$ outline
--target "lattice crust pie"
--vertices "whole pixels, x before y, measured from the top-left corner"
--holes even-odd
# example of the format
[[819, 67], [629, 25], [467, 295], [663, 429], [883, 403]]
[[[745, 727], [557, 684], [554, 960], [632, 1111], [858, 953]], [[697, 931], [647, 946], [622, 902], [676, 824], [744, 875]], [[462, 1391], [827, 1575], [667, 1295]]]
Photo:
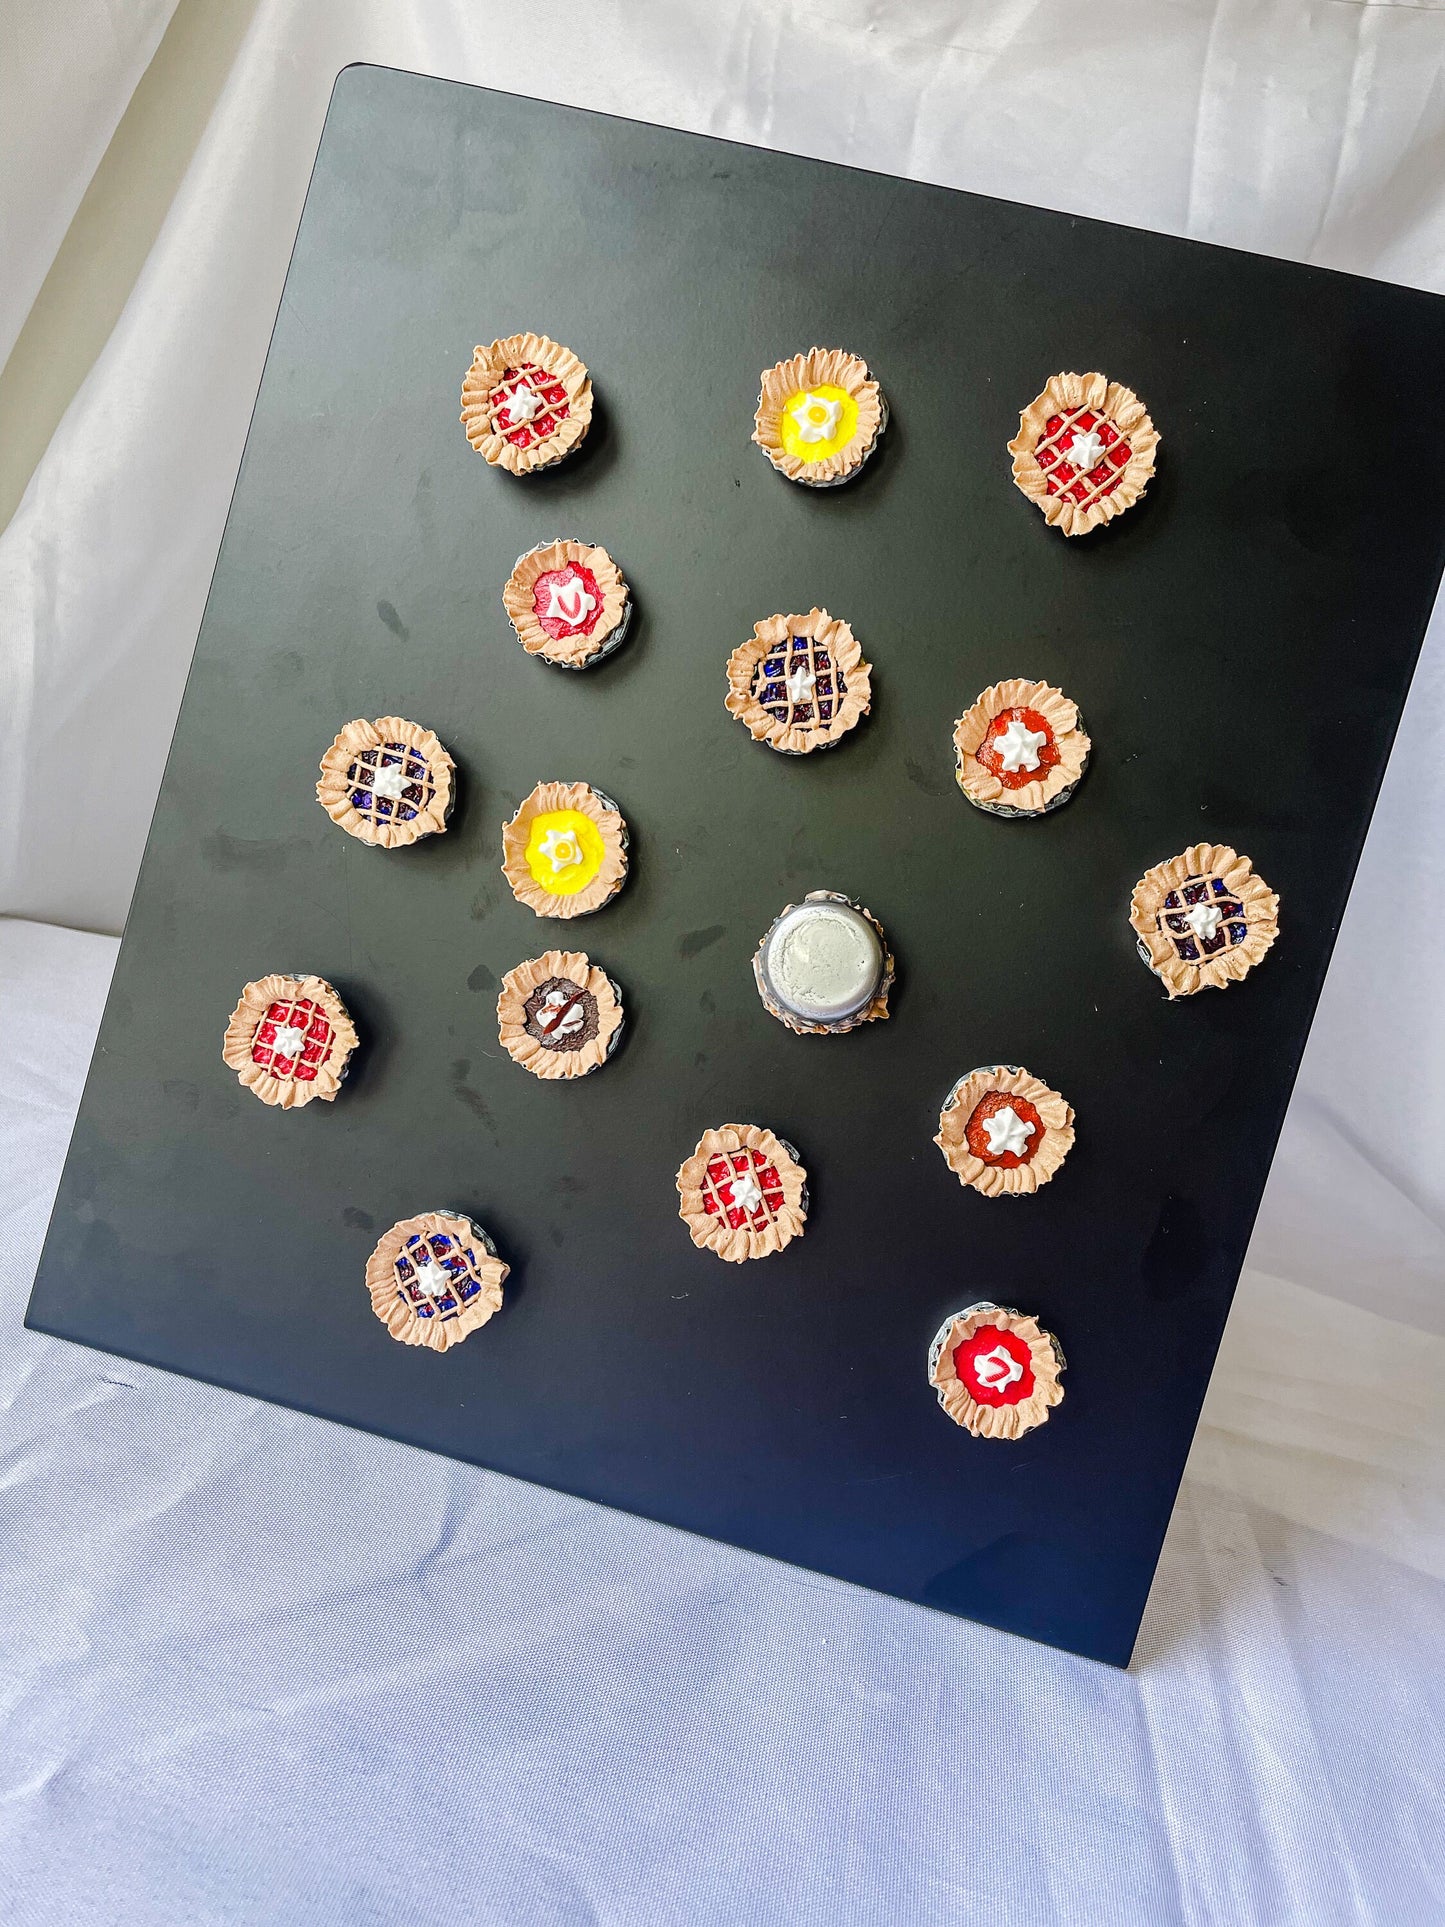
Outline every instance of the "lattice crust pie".
[[1009, 818], [1034, 817], [1055, 809], [1070, 799], [1084, 772], [1091, 745], [1073, 701], [1047, 683], [1014, 679], [993, 685], [981, 695], [955, 726], [956, 779], [966, 798], [982, 811]]
[[1142, 496], [1155, 469], [1155, 457], [1160, 439], [1143, 404], [1131, 390], [1098, 373], [1053, 375], [1042, 393], [1022, 412], [1018, 436], [1008, 444], [1016, 485], [1065, 536], [1081, 535], [1123, 512]]
[[502, 592], [508, 617], [525, 650], [557, 666], [578, 670], [596, 665], [621, 646], [630, 624], [632, 605], [628, 584], [606, 549], [578, 541], [558, 539], [533, 549], [518, 560]]
[[262, 1102], [284, 1108], [300, 1108], [315, 1099], [333, 1100], [347, 1072], [349, 1057], [359, 1041], [351, 1019], [334, 987], [318, 977], [274, 974], [246, 985], [228, 1024], [223, 1043], [223, 1060]]
[[795, 481], [814, 487], [833, 487], [855, 476], [874, 450], [887, 422], [887, 403], [864, 361], [842, 350], [815, 348], [764, 371], [752, 438], [780, 473]]
[[752, 638], [740, 645], [729, 658], [727, 710], [747, 727], [754, 738], [785, 754], [798, 755], [835, 746], [871, 707], [871, 670], [847, 621], [831, 617], [826, 609], [813, 608], [807, 615], [775, 614], [756, 624]]
[[453, 801], [453, 760], [432, 731], [394, 715], [370, 721], [357, 719], [344, 726], [322, 759], [316, 797], [333, 820], [356, 839], [375, 847], [396, 848], [445, 830]]
[[367, 1263], [366, 1281], [376, 1315], [397, 1341], [445, 1352], [491, 1318], [503, 1302], [503, 1283], [510, 1272], [489, 1235], [464, 1215], [432, 1211], [397, 1223], [380, 1240]]
[[584, 783], [540, 783], [503, 828], [503, 871], [516, 898], [540, 917], [571, 918], [596, 912], [612, 900], [622, 888], [628, 869], [628, 828], [613, 799]]
[[1074, 1143], [1074, 1112], [1062, 1097], [1020, 1066], [998, 1065], [980, 1068], [959, 1079], [945, 1101], [935, 1142], [960, 1181], [987, 1196], [1022, 1195], [1034, 1192], [1054, 1176]]
[[730, 1262], [741, 1262], [775, 1253], [804, 1232], [808, 1206], [807, 1175], [795, 1148], [763, 1126], [728, 1124], [705, 1132], [694, 1154], [680, 1167], [676, 1182], [680, 1200], [679, 1212], [695, 1244]]
[[514, 1061], [543, 1080], [572, 1078], [587, 1074], [604, 1064], [620, 1042], [624, 1019], [619, 987], [584, 954], [551, 951], [518, 966], [504, 976], [497, 1005], [500, 1041]]
[[1278, 897], [1254, 871], [1249, 860], [1227, 846], [1199, 844], [1149, 871], [1134, 887], [1130, 919], [1140, 956], [1161, 979], [1171, 1000], [1242, 978], [1264, 957], [1278, 935]]
[[588, 369], [571, 350], [542, 335], [524, 332], [475, 348], [472, 365], [463, 383], [461, 421], [470, 443], [489, 463], [519, 475], [552, 465], [574, 450], [586, 436], [592, 418], [593, 398]]
[[980, 1438], [1015, 1439], [1047, 1422], [1050, 1410], [1062, 1402], [1063, 1352], [1056, 1338], [1041, 1327], [1035, 1317], [982, 1300], [948, 1318], [935, 1336], [929, 1351], [928, 1376], [943, 1410], [956, 1423]]

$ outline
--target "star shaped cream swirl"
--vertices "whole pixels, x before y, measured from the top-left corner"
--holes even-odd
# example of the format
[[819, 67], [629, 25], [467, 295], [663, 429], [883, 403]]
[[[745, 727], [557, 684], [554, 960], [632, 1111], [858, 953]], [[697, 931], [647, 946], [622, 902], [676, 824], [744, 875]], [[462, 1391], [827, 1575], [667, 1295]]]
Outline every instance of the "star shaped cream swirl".
[[973, 1362], [974, 1373], [979, 1383], [988, 1390], [1001, 1391], [1023, 1377], [1023, 1367], [1001, 1342], [990, 1351], [976, 1357]]
[[274, 1060], [279, 1058], [299, 1060], [306, 1041], [307, 1032], [305, 1028], [297, 1025], [281, 1025], [276, 1028], [274, 1041], [271, 1047]]
[[841, 400], [807, 392], [795, 403], [790, 411], [797, 430], [798, 439], [806, 443], [818, 443], [830, 440], [837, 434], [842, 408]]
[[564, 869], [581, 861], [582, 853], [575, 830], [552, 828], [544, 833], [538, 844], [539, 855], [550, 862], [555, 875]]
[[1032, 771], [1040, 767], [1039, 749], [1047, 743], [1047, 735], [1043, 732], [1031, 730], [1022, 717], [1015, 716], [1010, 721], [1007, 728], [995, 737], [992, 747], [999, 756], [1004, 770], [1012, 774], [1022, 770]]
[[1219, 907], [1213, 903], [1201, 902], [1190, 907], [1184, 914], [1184, 920], [1196, 937], [1203, 940], [1213, 939], [1223, 918]]
[[511, 429], [530, 423], [541, 410], [543, 406], [542, 400], [530, 386], [521, 385], [503, 399], [500, 405], [499, 418], [502, 428]]
[[1029, 1139], [1037, 1127], [1023, 1119], [1010, 1105], [982, 1119], [989, 1156], [1011, 1155], [1021, 1156], [1027, 1151]]
[[1082, 430], [1075, 428], [1069, 448], [1066, 452], [1068, 460], [1081, 472], [1086, 473], [1098, 465], [1104, 455], [1104, 444], [1096, 429]]
[[734, 1176], [730, 1181], [730, 1193], [733, 1206], [751, 1216], [762, 1200], [761, 1188], [751, 1171]]
[[812, 699], [816, 678], [814, 672], [801, 666], [791, 671], [788, 676], [786, 687], [790, 703], [796, 705], [808, 702]]

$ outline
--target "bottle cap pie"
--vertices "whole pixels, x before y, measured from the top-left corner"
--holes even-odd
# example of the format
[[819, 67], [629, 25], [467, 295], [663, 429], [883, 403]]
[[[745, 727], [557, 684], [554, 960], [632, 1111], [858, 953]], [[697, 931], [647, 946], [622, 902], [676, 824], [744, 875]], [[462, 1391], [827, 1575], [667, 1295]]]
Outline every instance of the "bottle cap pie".
[[334, 821], [359, 841], [382, 848], [401, 847], [446, 829], [454, 798], [453, 760], [432, 731], [396, 716], [370, 720], [358, 719], [346, 724], [322, 758], [316, 792], [318, 800]]
[[1160, 439], [1142, 402], [1131, 390], [1099, 373], [1061, 373], [1050, 378], [1043, 393], [1022, 411], [1018, 435], [1009, 443], [1015, 484], [1066, 537], [1083, 534], [1119, 515], [1142, 496], [1155, 470], [1155, 455]]
[[1020, 1066], [997, 1065], [976, 1069], [957, 1081], [943, 1106], [936, 1143], [959, 1180], [987, 1196], [1020, 1195], [1034, 1192], [1057, 1172], [1074, 1142], [1074, 1113], [1063, 1098]]
[[831, 617], [826, 609], [813, 608], [807, 615], [775, 614], [756, 624], [752, 637], [735, 649], [728, 662], [727, 710], [747, 727], [754, 738], [785, 754], [798, 755], [835, 746], [870, 708], [871, 670], [847, 621]]
[[315, 1099], [334, 1100], [358, 1041], [352, 1021], [334, 987], [318, 977], [274, 974], [246, 985], [228, 1024], [223, 1043], [223, 1061], [238, 1074], [240, 1081], [265, 1103], [284, 1108], [300, 1108]]
[[374, 1312], [397, 1341], [445, 1352], [489, 1320], [502, 1304], [502, 1284], [510, 1272], [489, 1235], [466, 1216], [449, 1212], [429, 1212], [394, 1224], [379, 1241], [367, 1263], [366, 1279]]
[[542, 1080], [573, 1078], [590, 1073], [608, 1060], [620, 1041], [624, 1021], [620, 988], [584, 954], [551, 951], [514, 968], [504, 976], [497, 1004], [500, 1041], [513, 1060]]
[[896, 969], [881, 926], [871, 912], [833, 891], [810, 892], [801, 904], [787, 906], [766, 933], [753, 959], [755, 982], [764, 1005], [777, 1020], [799, 1034], [842, 1034], [865, 1022], [884, 1017]]
[[1253, 870], [1249, 860], [1227, 846], [1199, 844], [1147, 872], [1134, 887], [1130, 919], [1141, 958], [1162, 981], [1171, 1000], [1242, 978], [1264, 957], [1278, 935], [1278, 897]]
[[515, 897], [541, 917], [571, 918], [596, 912], [610, 902], [622, 888], [628, 869], [628, 828], [615, 802], [585, 783], [538, 783], [503, 829], [503, 870]]
[[833, 487], [851, 479], [871, 455], [887, 423], [887, 403], [864, 361], [841, 350], [816, 348], [764, 371], [752, 438], [780, 473], [795, 481], [813, 487]]
[[751, 1125], [727, 1124], [705, 1132], [694, 1154], [680, 1167], [676, 1182], [680, 1200], [679, 1212], [695, 1244], [730, 1262], [742, 1262], [776, 1253], [804, 1231], [808, 1205], [807, 1174], [794, 1147], [765, 1128]]
[[1087, 766], [1091, 745], [1075, 705], [1060, 690], [1047, 683], [1014, 679], [994, 685], [982, 693], [955, 726], [956, 778], [965, 797], [981, 810], [1006, 818], [1032, 818], [1062, 806], [1073, 794]]
[[597, 665], [621, 646], [630, 625], [632, 604], [628, 585], [606, 549], [578, 541], [557, 539], [520, 556], [502, 592], [510, 621], [525, 651], [555, 665], [576, 671]]
[[942, 1408], [953, 1421], [980, 1438], [1015, 1439], [1046, 1422], [1051, 1409], [1062, 1402], [1061, 1376], [1066, 1364], [1057, 1338], [1041, 1328], [1035, 1317], [982, 1300], [949, 1317], [935, 1336], [929, 1351], [928, 1376]]
[[587, 434], [593, 411], [592, 387], [586, 365], [569, 349], [544, 336], [526, 332], [477, 346], [462, 388], [460, 418], [470, 444], [489, 463], [519, 475], [550, 466], [572, 452]]

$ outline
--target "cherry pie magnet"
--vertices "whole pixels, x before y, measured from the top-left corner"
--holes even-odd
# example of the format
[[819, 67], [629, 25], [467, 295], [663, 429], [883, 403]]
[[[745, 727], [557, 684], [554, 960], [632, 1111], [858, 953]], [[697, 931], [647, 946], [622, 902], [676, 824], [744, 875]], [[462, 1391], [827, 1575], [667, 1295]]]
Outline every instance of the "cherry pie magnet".
[[742, 1262], [778, 1252], [804, 1231], [808, 1206], [807, 1175], [795, 1148], [766, 1128], [752, 1125], [728, 1124], [705, 1132], [694, 1154], [680, 1167], [676, 1182], [680, 1200], [679, 1212], [695, 1244], [730, 1262]]
[[1074, 1112], [1062, 1097], [1020, 1066], [997, 1065], [977, 1069], [957, 1081], [944, 1104], [935, 1141], [959, 1181], [987, 1196], [1022, 1195], [1034, 1192], [1055, 1175], [1074, 1143]]
[[503, 1303], [502, 1285], [510, 1271], [489, 1235], [469, 1219], [456, 1213], [430, 1212], [396, 1223], [380, 1240], [367, 1263], [366, 1280], [375, 1313], [397, 1341], [445, 1352], [491, 1318]]
[[400, 847], [445, 830], [453, 801], [453, 760], [432, 731], [396, 716], [369, 721], [360, 718], [345, 725], [323, 757], [316, 795], [330, 817], [352, 836], [369, 845], [386, 848]]
[[982, 1300], [949, 1317], [935, 1336], [929, 1351], [928, 1376], [942, 1408], [954, 1422], [980, 1438], [1015, 1439], [1045, 1423], [1051, 1409], [1063, 1401], [1060, 1379], [1066, 1363], [1057, 1339], [1041, 1328], [1035, 1317]]
[[780, 473], [792, 480], [812, 487], [833, 487], [852, 479], [871, 455], [887, 423], [887, 402], [864, 361], [842, 350], [816, 348], [777, 365], [763, 374], [752, 439]]
[[826, 609], [813, 608], [807, 615], [775, 614], [756, 624], [752, 638], [740, 645], [729, 658], [727, 710], [747, 727], [754, 738], [785, 754], [803, 755], [817, 749], [835, 747], [870, 709], [871, 670], [847, 621], [831, 617]]
[[1134, 888], [1130, 919], [1140, 956], [1162, 981], [1171, 1000], [1242, 978], [1266, 955], [1278, 934], [1278, 899], [1244, 857], [1229, 847], [1200, 844], [1147, 872]]
[[1073, 794], [1086, 768], [1091, 746], [1075, 704], [1050, 684], [1015, 679], [992, 685], [976, 701], [955, 726], [956, 778], [967, 800], [983, 811], [1007, 818], [1031, 818], [1061, 807]]
[[318, 977], [275, 974], [246, 985], [224, 1035], [223, 1059], [262, 1102], [284, 1108], [300, 1108], [315, 1099], [334, 1100], [358, 1041], [352, 1021], [334, 987]]
[[584, 953], [551, 952], [513, 968], [503, 979], [498, 1001], [499, 1040], [515, 1062], [544, 1081], [583, 1076], [604, 1064], [619, 1044], [624, 1022], [620, 989]]
[[1045, 390], [1022, 412], [1018, 435], [1009, 443], [1015, 484], [1065, 536], [1081, 535], [1123, 513], [1142, 496], [1155, 469], [1155, 455], [1160, 439], [1143, 404], [1131, 390], [1098, 373], [1051, 376]]
[[463, 384], [461, 421], [471, 445], [490, 464], [520, 475], [550, 466], [572, 452], [588, 434], [594, 400], [587, 368], [572, 351], [544, 336], [526, 332], [477, 347]]
[[577, 670], [593, 666], [613, 653], [624, 641], [631, 619], [632, 603], [628, 585], [606, 549], [577, 541], [559, 539], [531, 550], [517, 561], [502, 596], [512, 625], [525, 651], [557, 666]]
[[515, 897], [541, 917], [571, 918], [596, 912], [610, 902], [622, 888], [628, 869], [628, 831], [620, 811], [611, 798], [583, 783], [540, 783], [503, 828], [503, 871]]
[[896, 969], [881, 924], [867, 909], [835, 891], [810, 892], [801, 904], [787, 906], [766, 933], [753, 959], [755, 983], [765, 1008], [779, 1022], [800, 1035], [843, 1034], [868, 1021], [887, 1018], [889, 996]]

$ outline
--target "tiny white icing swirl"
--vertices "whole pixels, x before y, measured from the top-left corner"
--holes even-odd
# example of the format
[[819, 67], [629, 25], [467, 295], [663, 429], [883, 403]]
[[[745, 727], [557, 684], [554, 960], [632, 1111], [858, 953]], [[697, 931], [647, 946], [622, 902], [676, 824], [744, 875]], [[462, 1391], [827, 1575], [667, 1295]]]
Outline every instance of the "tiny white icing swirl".
[[818, 443], [830, 440], [837, 434], [842, 405], [838, 399], [807, 392], [795, 403], [790, 411], [796, 427], [798, 439], [806, 443]]
[[402, 798], [408, 785], [402, 764], [394, 763], [378, 767], [372, 776], [371, 785], [374, 796], [397, 802]]
[[1104, 444], [1096, 429], [1084, 430], [1075, 428], [1067, 454], [1069, 461], [1079, 470], [1086, 473], [1098, 465], [1104, 455]]
[[982, 1126], [986, 1136], [989, 1155], [1023, 1155], [1028, 1147], [1028, 1140], [1038, 1127], [1022, 1118], [1011, 1106], [1006, 1106], [982, 1119]]
[[989, 1390], [1001, 1391], [1023, 1377], [1023, 1366], [1001, 1343], [990, 1351], [976, 1356], [972, 1361], [972, 1370], [980, 1385]]
[[299, 1059], [306, 1040], [307, 1032], [304, 1027], [293, 1025], [281, 1025], [276, 1028], [274, 1041], [271, 1046], [273, 1058]]
[[1223, 914], [1219, 907], [1213, 903], [1201, 902], [1190, 907], [1184, 914], [1183, 919], [1197, 939], [1208, 940], [1214, 937], [1223, 918]]
[[1038, 768], [1040, 761], [1039, 750], [1048, 740], [1045, 733], [1031, 730], [1022, 717], [1013, 717], [1005, 730], [994, 738], [992, 746], [999, 757], [1005, 772], [1016, 773], [1022, 769], [1032, 771]]

